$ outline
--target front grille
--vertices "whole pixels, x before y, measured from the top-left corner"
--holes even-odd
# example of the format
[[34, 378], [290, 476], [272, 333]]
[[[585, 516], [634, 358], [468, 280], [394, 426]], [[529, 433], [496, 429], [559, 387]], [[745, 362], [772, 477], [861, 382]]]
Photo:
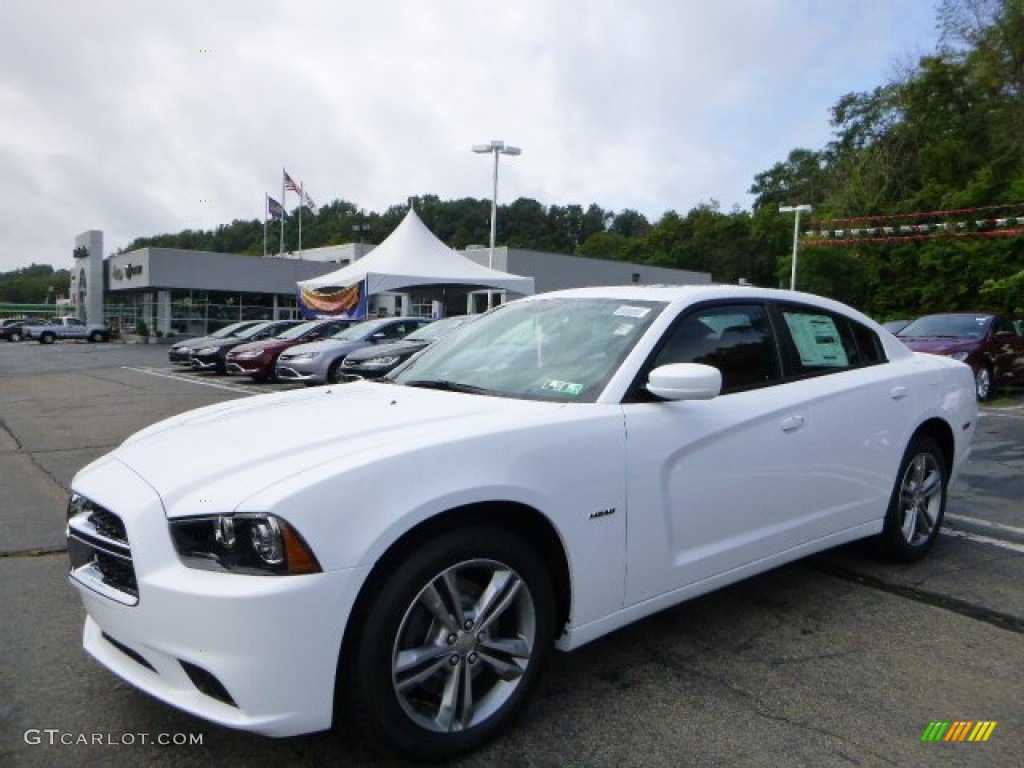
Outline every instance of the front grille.
[[138, 585], [125, 526], [122, 520], [115, 514], [76, 495], [70, 505], [67, 531], [71, 578], [87, 587], [123, 604], [134, 605], [138, 604]]
[[124, 524], [119, 517], [105, 509], [100, 507], [94, 507], [88, 518], [98, 532], [107, 537], [127, 545], [127, 536]]

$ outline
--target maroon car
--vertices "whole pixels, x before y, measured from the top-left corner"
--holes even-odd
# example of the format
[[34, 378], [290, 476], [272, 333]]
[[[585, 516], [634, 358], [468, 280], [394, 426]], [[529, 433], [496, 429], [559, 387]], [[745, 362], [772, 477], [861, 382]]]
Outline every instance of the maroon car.
[[905, 344], [915, 351], [947, 356], [970, 365], [975, 375], [976, 394], [979, 401], [989, 400], [1000, 386], [1024, 386], [1024, 337], [1019, 334], [1014, 322], [1008, 317], [983, 312], [979, 313], [943, 313], [921, 317], [908, 324], [896, 334]]
[[240, 345], [228, 352], [226, 358], [226, 369], [229, 374], [240, 375], [247, 375], [257, 381], [265, 381], [275, 378], [275, 368], [278, 357], [285, 350], [293, 346], [314, 341], [328, 337], [342, 330], [354, 321], [346, 319], [326, 319], [309, 321], [298, 325], [277, 336]]

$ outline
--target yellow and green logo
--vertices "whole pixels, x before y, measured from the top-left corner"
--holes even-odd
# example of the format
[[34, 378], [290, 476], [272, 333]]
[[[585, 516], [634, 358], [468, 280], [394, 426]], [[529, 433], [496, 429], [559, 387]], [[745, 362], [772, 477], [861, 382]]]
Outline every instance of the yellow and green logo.
[[932, 721], [924, 731], [921, 738], [921, 742], [936, 742], [940, 741], [953, 742], [983, 742], [988, 740], [998, 721]]

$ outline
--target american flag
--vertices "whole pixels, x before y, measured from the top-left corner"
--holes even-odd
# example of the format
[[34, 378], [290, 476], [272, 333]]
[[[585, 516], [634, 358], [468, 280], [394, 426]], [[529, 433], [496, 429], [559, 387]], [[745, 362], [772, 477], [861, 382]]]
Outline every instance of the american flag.
[[300, 186], [296, 184], [288, 174], [284, 171], [284, 189], [299, 194], [301, 200], [301, 193]]
[[318, 214], [318, 208], [315, 204], [312, 198], [307, 193], [303, 192], [304, 203], [314, 214]]

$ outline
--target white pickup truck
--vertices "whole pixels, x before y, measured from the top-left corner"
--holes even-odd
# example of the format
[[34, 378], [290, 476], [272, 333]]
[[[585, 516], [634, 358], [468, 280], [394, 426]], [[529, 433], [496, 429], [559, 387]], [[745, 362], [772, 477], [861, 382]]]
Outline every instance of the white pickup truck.
[[53, 318], [48, 325], [35, 325], [22, 327], [22, 332], [25, 339], [35, 339], [42, 344], [51, 344], [60, 339], [79, 339], [91, 342], [109, 341], [112, 332], [106, 325], [87, 324], [77, 318], [68, 316]]

